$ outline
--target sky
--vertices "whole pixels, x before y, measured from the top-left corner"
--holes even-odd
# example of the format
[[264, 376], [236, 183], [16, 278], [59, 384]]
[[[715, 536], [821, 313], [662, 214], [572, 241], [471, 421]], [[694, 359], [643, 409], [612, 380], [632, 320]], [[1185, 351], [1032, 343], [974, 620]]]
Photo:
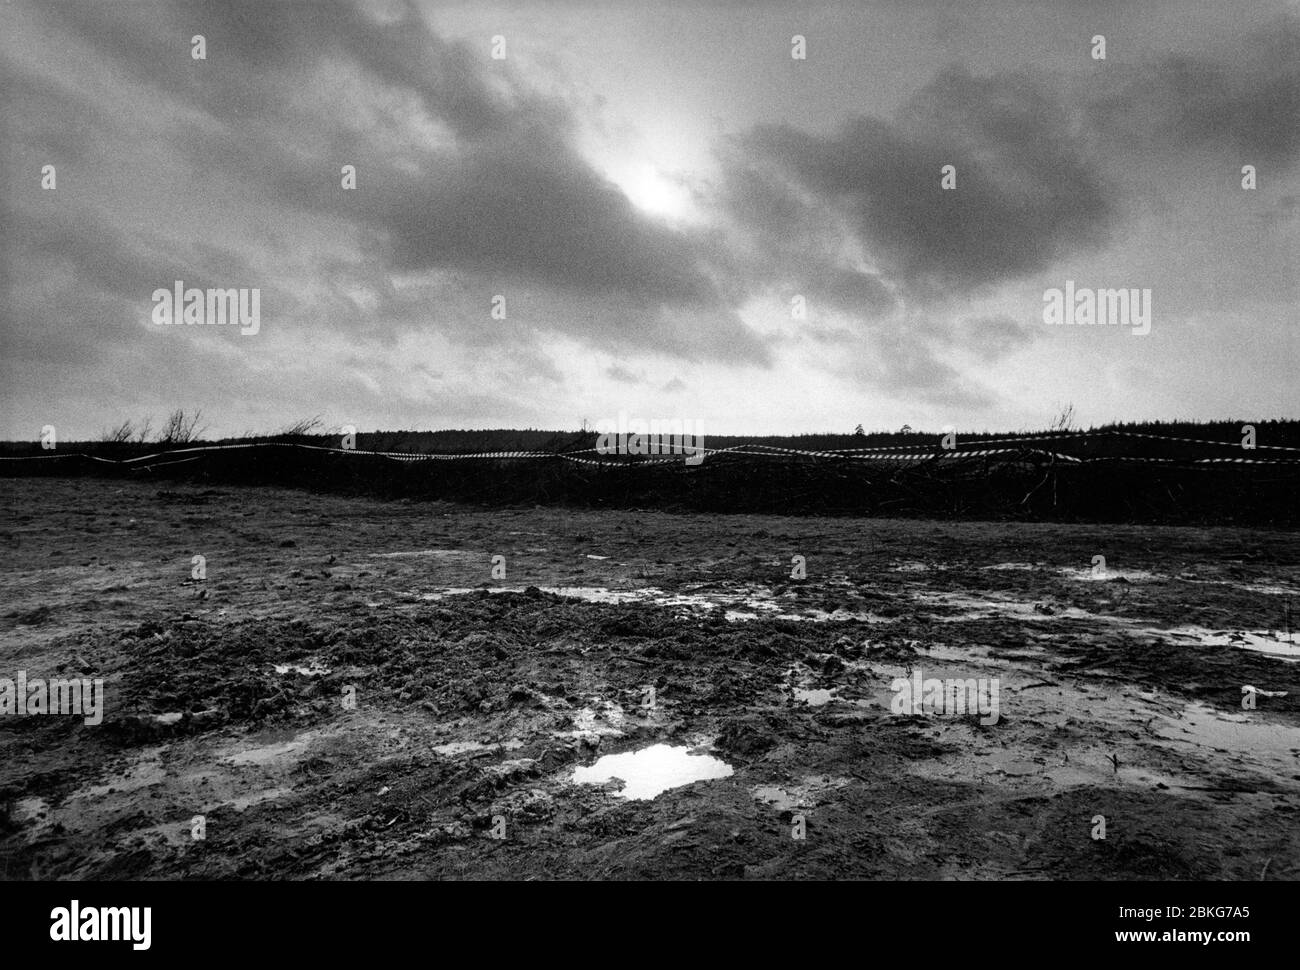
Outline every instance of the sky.
[[[766, 434], [912, 428], [1043, 429], [1070, 403], [1080, 421], [1300, 417], [1300, 5], [1296, 2], [908, 2], [825, 4], [661, 2], [466, 4], [324, 0], [188, 3], [0, 0], [0, 438], [35, 439], [51, 424], [63, 439], [91, 438], [124, 420], [201, 408], [210, 436], [276, 431], [306, 416], [363, 430], [523, 427], [569, 430], [627, 416], [698, 421], [707, 434]], [[1046, 324], [1045, 293], [1075, 288], [1150, 290], [1151, 329]], [[259, 327], [158, 324], [154, 292], [184, 287], [258, 290]]]

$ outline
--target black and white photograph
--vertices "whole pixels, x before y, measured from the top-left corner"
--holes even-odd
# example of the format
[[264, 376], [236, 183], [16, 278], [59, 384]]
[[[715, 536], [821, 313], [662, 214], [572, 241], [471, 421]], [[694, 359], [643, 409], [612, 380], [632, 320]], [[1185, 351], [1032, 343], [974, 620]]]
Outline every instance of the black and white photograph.
[[1205, 947], [1227, 959], [1258, 952], [1244, 886], [1300, 881], [1300, 3], [1293, 0], [743, 2], [739, 0], [0, 0], [0, 883], [63, 901], [20, 931], [38, 942], [149, 950], [175, 921], [113, 900], [114, 885], [163, 904], [216, 885], [407, 883], [411, 900], [451, 882], [878, 883], [876, 893], [949, 882], [953, 901], [1026, 883], [1043, 906], [1078, 883], [1120, 900], [1074, 921], [1114, 950], [1164, 941]]

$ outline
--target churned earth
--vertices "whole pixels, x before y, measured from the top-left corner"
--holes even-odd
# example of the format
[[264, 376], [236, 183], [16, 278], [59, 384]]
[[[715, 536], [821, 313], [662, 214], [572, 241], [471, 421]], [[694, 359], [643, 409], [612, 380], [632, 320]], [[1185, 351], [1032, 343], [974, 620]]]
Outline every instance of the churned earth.
[[[1300, 539], [1289, 531], [579, 511], [551, 508], [493, 510], [147, 480], [11, 479], [0, 482], [0, 677], [102, 679], [106, 701], [101, 725], [73, 715], [0, 715], [0, 874], [5, 878], [469, 878], [1300, 879]], [[997, 688], [996, 718], [987, 710], [898, 712], [898, 685], [968, 678]]]

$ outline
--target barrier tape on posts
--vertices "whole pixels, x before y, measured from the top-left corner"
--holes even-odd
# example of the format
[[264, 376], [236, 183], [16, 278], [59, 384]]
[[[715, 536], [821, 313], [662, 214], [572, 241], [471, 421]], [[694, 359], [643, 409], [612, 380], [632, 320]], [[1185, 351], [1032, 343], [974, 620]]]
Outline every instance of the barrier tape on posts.
[[[1117, 436], [1235, 448], [1240, 447], [1238, 443], [1167, 437], [1133, 432], [1074, 432], [977, 441], [972, 443], [981, 447], [917, 451], [915, 445], [821, 451], [785, 448], [763, 444], [735, 445], [719, 449], [700, 448], [690, 454], [706, 457], [730, 456], [767, 459], [795, 456], [844, 461], [927, 461], [935, 459], [987, 457], [1001, 455], [1030, 455], [1075, 464], [1112, 461], [1150, 463], [1286, 465], [1300, 463], [1300, 458], [1267, 459], [1214, 457], [1099, 456], [1085, 457], [1038, 449], [986, 447], [990, 445], [1056, 442], [1071, 438]], [[611, 467], [638, 468], [671, 463], [681, 465], [680, 456], [655, 457], [634, 462], [578, 457], [599, 452], [593, 447], [572, 452], [504, 451], [459, 454], [374, 451], [289, 442], [248, 442], [185, 447], [120, 460], [80, 452], [0, 457], [0, 461], [23, 461], [80, 458], [105, 464], [153, 467], [198, 459], [203, 453], [255, 448], [294, 448], [350, 456], [379, 457], [403, 462], [473, 460], [521, 460], [558, 458], [575, 463]], [[1300, 452], [1298, 447], [1256, 445], [1257, 450]], [[180, 454], [194, 457], [177, 460]]]

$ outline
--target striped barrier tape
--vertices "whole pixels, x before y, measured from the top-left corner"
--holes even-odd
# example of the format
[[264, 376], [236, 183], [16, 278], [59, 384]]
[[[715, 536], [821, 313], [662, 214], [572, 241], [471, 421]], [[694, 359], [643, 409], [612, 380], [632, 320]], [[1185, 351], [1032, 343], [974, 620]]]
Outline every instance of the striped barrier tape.
[[[250, 442], [186, 447], [123, 459], [113, 459], [81, 452], [0, 457], [0, 462], [81, 458], [106, 464], [158, 467], [160, 460], [182, 455], [194, 455], [185, 461], [201, 458], [201, 453], [254, 448], [293, 448], [351, 456], [362, 455], [404, 462], [474, 460], [562, 459], [572, 462], [602, 466], [639, 467], [652, 464], [679, 463], [684, 456], [774, 458], [787, 455], [836, 460], [865, 461], [924, 461], [947, 458], [971, 458], [1010, 454], [1033, 455], [1076, 464], [1105, 461], [1200, 464], [1215, 463], [1279, 465], [1297, 463], [1300, 459], [1209, 458], [1169, 458], [1153, 456], [1097, 456], [1083, 457], [1039, 449], [1015, 448], [962, 448], [915, 451], [915, 445], [823, 451], [784, 448], [768, 445], [734, 445], [718, 449], [686, 449], [679, 445], [668, 456], [607, 456], [611, 458], [640, 457], [634, 462], [579, 457], [602, 452], [596, 447], [571, 452], [505, 451], [459, 454], [396, 452], [353, 449], [289, 442]], [[1047, 436], [1042, 435], [980, 441], [980, 445], [1054, 441], [1090, 435], [1082, 432]], [[1157, 436], [1126, 432], [1106, 432], [1102, 434], [1233, 447], [1239, 444]], [[1300, 452], [1300, 448], [1260, 445], [1259, 450]]]

